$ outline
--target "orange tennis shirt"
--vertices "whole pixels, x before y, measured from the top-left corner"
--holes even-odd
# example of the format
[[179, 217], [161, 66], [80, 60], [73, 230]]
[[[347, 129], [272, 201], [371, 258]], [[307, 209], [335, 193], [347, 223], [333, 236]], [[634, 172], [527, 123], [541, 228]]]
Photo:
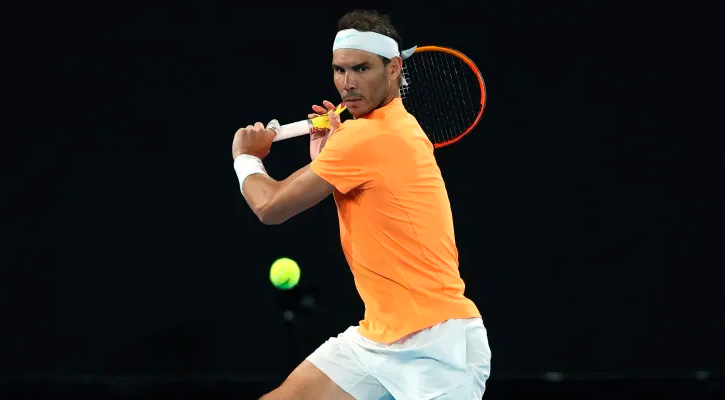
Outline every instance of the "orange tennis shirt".
[[475, 304], [463, 294], [465, 286], [459, 274], [451, 208], [442, 176], [433, 153], [434, 148], [415, 118], [407, 112], [400, 98], [396, 98], [388, 104], [363, 117], [346, 121], [331, 135], [322, 151], [310, 164], [313, 171], [335, 187], [334, 196], [338, 213], [342, 249], [353, 274], [356, 287], [365, 306], [365, 315], [358, 328], [360, 334], [373, 341], [391, 343], [409, 334], [452, 318], [468, 318], [481, 316]]

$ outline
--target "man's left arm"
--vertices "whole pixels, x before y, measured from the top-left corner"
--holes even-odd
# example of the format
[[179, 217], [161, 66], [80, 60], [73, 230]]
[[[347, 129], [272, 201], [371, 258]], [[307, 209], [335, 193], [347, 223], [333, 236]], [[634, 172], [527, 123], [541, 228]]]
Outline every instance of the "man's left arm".
[[308, 165], [303, 167], [282, 181], [277, 181], [265, 174], [259, 173], [250, 175], [245, 179], [241, 188], [242, 194], [249, 206], [263, 224], [280, 224], [303, 211], [317, 204], [333, 192], [334, 187], [320, 177]]
[[262, 160], [269, 152], [275, 133], [258, 122], [254, 126], [250, 125], [237, 131], [232, 144], [232, 153], [234, 161], [234, 168], [238, 178], [242, 194], [248, 204], [263, 224], [279, 224], [307, 209], [318, 203], [333, 192], [334, 187], [315, 173], [308, 165], [300, 169], [282, 181], [278, 181], [268, 176], [263, 164]]

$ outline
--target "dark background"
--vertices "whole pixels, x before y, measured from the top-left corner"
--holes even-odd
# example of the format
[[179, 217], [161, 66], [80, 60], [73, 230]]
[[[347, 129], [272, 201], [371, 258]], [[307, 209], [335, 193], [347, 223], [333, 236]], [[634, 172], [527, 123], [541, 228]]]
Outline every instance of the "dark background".
[[[231, 143], [235, 129], [257, 121], [297, 121], [323, 99], [338, 101], [329, 66], [337, 18], [353, 8], [372, 8], [391, 14], [406, 47], [434, 44], [460, 49], [479, 65], [487, 85], [487, 107], [480, 125], [459, 144], [435, 151], [453, 204], [461, 271], [469, 295], [482, 310], [493, 353], [492, 373], [486, 398], [511, 398], [545, 393], [637, 397], [646, 392], [686, 399], [723, 393], [720, 379], [725, 375], [721, 214], [718, 178], [721, 127], [710, 120], [720, 114], [716, 82], [713, 10], [584, 1], [565, 5], [546, 2], [500, 1], [425, 5], [381, 3], [220, 4], [98, 4], [12, 3], [3, 6], [1, 187], [0, 298], [0, 398], [56, 393], [127, 396], [202, 393], [254, 398], [276, 386], [311, 350], [362, 318], [363, 309], [339, 244], [337, 219], [332, 198], [278, 226], [261, 225], [242, 199], [232, 166]], [[310, 161], [305, 138], [276, 143], [264, 163], [272, 176], [281, 180]], [[268, 267], [281, 255], [296, 259], [303, 270], [298, 289], [284, 294], [268, 283]], [[298, 314], [291, 325], [281, 317], [290, 306]], [[312, 310], [298, 305], [307, 295], [316, 301]]]

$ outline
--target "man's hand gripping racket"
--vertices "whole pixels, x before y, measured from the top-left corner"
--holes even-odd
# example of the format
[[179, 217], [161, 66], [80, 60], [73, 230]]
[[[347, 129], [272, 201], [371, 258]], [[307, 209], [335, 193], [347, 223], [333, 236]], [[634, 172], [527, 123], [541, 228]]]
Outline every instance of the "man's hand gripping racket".
[[311, 121], [326, 115], [329, 120], [330, 129], [322, 129], [317, 131], [313, 131], [310, 136], [310, 156], [313, 161], [315, 159], [325, 145], [328, 139], [339, 127], [341, 122], [339, 114], [345, 109], [343, 104], [337, 107], [336, 107], [330, 102], [324, 99], [323, 104], [324, 107], [317, 105], [312, 106], [313, 113], [308, 114], [308, 117]]
[[272, 120], [266, 127], [275, 131], [276, 135], [273, 141], [278, 141], [288, 139], [294, 137], [306, 135], [321, 135], [329, 133], [331, 127], [331, 115], [335, 116], [337, 122], [339, 122], [339, 114], [346, 109], [343, 103], [336, 107], [326, 100], [323, 104], [327, 107], [327, 112], [320, 106], [314, 105], [313, 110], [318, 114], [308, 114], [308, 119], [288, 124], [280, 125], [277, 120]]

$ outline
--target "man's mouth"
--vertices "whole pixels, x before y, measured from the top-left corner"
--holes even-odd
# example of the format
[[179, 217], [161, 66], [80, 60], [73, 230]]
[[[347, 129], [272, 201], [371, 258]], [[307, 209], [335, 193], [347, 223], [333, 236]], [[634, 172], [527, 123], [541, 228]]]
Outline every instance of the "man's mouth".
[[357, 97], [351, 97], [344, 100], [345, 105], [346, 104], [349, 104], [358, 102], [362, 100], [361, 98]]

